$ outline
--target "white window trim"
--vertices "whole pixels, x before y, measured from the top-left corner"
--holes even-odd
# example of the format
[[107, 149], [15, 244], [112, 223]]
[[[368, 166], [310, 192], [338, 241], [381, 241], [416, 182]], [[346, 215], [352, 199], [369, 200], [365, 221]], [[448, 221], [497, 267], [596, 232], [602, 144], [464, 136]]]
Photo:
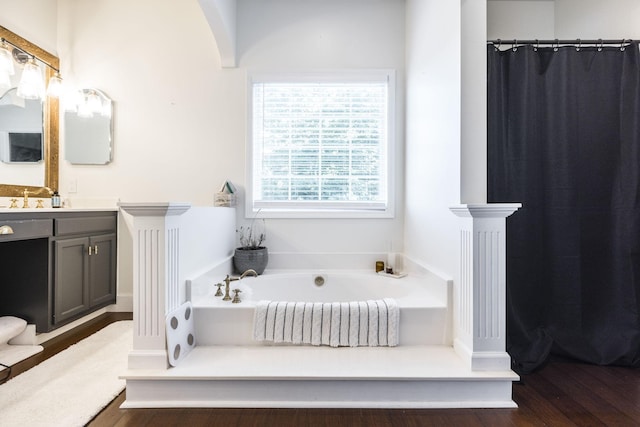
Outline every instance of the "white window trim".
[[[246, 173], [245, 210], [245, 218], [395, 218], [395, 153], [397, 149], [396, 132], [396, 81], [395, 70], [389, 69], [365, 69], [363, 70], [332, 70], [293, 72], [249, 72], [247, 82], [247, 124], [245, 169]], [[369, 205], [371, 209], [341, 208], [333, 208], [329, 202], [322, 202], [322, 206], [315, 209], [307, 207], [293, 207], [294, 203], [283, 203], [283, 209], [254, 206], [253, 194], [253, 82], [301, 82], [310, 81], [323, 82], [347, 81], [360, 82], [369, 79], [388, 79], [387, 144], [386, 184], [387, 200], [386, 208], [378, 207], [366, 202], [362, 205]]]

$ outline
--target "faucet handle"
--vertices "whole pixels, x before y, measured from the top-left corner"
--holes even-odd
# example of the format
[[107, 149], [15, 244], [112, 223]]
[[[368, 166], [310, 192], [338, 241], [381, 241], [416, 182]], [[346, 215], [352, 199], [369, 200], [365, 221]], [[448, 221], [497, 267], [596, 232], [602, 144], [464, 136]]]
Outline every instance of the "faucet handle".
[[218, 284], [214, 284], [214, 286], [217, 286], [217, 290], [214, 296], [217, 297], [223, 296], [223, 292], [221, 290], [222, 285], [223, 287], [223, 283], [216, 283]]
[[238, 295], [238, 294], [242, 292], [240, 289], [233, 289], [234, 295], [232, 302], [233, 303], [240, 303], [241, 301], [241, 300]]

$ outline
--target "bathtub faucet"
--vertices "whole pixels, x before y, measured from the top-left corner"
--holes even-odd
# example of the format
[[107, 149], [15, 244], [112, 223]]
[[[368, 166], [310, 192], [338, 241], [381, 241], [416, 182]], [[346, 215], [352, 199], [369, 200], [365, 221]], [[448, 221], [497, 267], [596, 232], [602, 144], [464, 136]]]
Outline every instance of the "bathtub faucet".
[[258, 274], [254, 269], [248, 269], [241, 274], [240, 279], [242, 279], [247, 276], [250, 275], [257, 278]]
[[232, 281], [236, 281], [242, 279], [247, 276], [250, 275], [257, 277], [258, 275], [256, 271], [252, 269], [248, 269], [241, 274], [240, 277], [230, 277], [230, 275], [227, 275], [225, 279], [223, 280], [225, 284], [225, 294], [223, 298], [221, 299], [224, 301], [228, 301], [232, 299], [230, 295], [230, 284]]
[[225, 284], [225, 294], [223, 298], [221, 299], [224, 301], [228, 301], [232, 299], [230, 295], [230, 282], [240, 280], [240, 278], [236, 277], [230, 277], [228, 274], [224, 280], [223, 280]]

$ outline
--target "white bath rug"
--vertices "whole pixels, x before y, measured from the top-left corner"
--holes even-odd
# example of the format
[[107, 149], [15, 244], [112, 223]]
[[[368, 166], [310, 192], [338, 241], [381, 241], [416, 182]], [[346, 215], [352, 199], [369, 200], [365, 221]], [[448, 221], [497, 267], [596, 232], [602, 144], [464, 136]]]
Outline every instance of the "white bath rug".
[[126, 371], [128, 355], [132, 347], [133, 336], [132, 321], [120, 321], [111, 324], [96, 333], [10, 380], [0, 386], [0, 427], [37, 426], [51, 426], [68, 427], [83, 426], [114, 399], [125, 388], [125, 381], [117, 377]]

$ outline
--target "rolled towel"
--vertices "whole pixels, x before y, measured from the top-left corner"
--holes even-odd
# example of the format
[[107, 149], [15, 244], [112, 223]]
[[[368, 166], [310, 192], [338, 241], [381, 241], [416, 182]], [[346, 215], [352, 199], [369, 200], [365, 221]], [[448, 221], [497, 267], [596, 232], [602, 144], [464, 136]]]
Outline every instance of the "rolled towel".
[[284, 342], [292, 342], [293, 340], [292, 335], [293, 337], [294, 315], [294, 311], [297, 303], [291, 302], [286, 303], [285, 311], [284, 334], [283, 338]]
[[323, 308], [323, 303], [313, 303], [312, 331], [311, 332], [311, 345], [321, 345], [322, 341], [322, 328], [323, 318], [322, 314]]
[[359, 346], [359, 334], [360, 332], [359, 327], [359, 323], [360, 315], [359, 306], [358, 302], [349, 302], [349, 337], [348, 342], [349, 346], [354, 347]]
[[261, 341], [265, 340], [267, 314], [269, 303], [269, 301], [263, 300], [257, 303], [255, 312], [253, 336], [254, 340]]
[[298, 302], [294, 304], [293, 322], [292, 335], [292, 343], [297, 344], [301, 344], [303, 341], [303, 327], [304, 321], [305, 303]]
[[272, 341], [274, 340], [274, 331], [277, 308], [278, 302], [271, 301], [268, 306], [266, 321], [265, 336], [265, 340]]
[[313, 325], [313, 315], [314, 303], [304, 303], [305, 309], [304, 307], [303, 334], [303, 344], [311, 344], [312, 340], [313, 333], [312, 329]]
[[322, 316], [322, 336], [321, 345], [330, 345], [331, 325], [331, 309], [332, 303], [323, 303]]
[[378, 306], [376, 301], [369, 300], [367, 303], [369, 311], [369, 323], [368, 346], [378, 346], [378, 329], [379, 331], [378, 322]]
[[369, 310], [367, 302], [362, 301], [358, 302], [359, 306], [359, 339], [358, 346], [365, 346], [368, 344], [369, 328]]
[[350, 303], [340, 303], [340, 333], [339, 346], [349, 346], [349, 340], [350, 332], [349, 334], [350, 316]]
[[286, 308], [287, 302], [277, 302], [276, 305], [275, 323], [274, 328], [274, 334], [273, 341], [277, 343], [284, 342], [284, 336], [285, 320]]
[[331, 303], [330, 343], [330, 347], [338, 347], [340, 344], [341, 320], [341, 303]]
[[397, 346], [399, 341], [399, 308], [395, 299], [389, 298], [385, 298], [384, 301], [387, 306], [388, 315], [387, 338], [387, 346]]
[[383, 299], [382, 301], [377, 301], [378, 311], [378, 345], [382, 346], [386, 346], [388, 343], [388, 311], [386, 303]]

